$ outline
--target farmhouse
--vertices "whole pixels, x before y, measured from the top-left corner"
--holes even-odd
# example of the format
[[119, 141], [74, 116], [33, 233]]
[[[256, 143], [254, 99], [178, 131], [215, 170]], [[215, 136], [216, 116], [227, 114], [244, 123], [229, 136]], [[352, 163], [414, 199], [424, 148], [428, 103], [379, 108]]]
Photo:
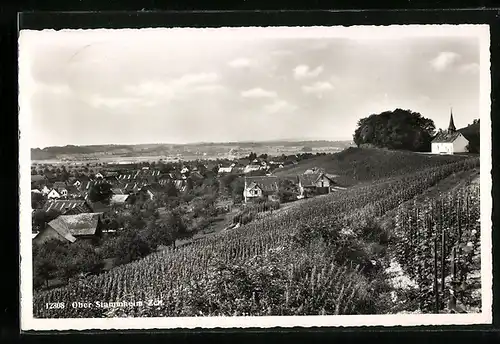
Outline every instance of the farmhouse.
[[125, 205], [129, 199], [129, 196], [131, 195], [125, 194], [116, 194], [112, 196], [110, 202], [113, 205]]
[[275, 176], [260, 176], [258, 177], [245, 177], [245, 184], [243, 194], [245, 202], [249, 200], [261, 197], [266, 197], [270, 198], [275, 195], [278, 191], [278, 178]]
[[52, 210], [56, 210], [60, 212], [64, 215], [72, 213], [72, 214], [87, 213], [92, 212], [92, 210], [88, 203], [84, 200], [48, 200], [44, 205], [43, 210], [47, 211]]
[[251, 165], [253, 164], [245, 166], [245, 167], [243, 171], [244, 174], [250, 173], [251, 172], [258, 171], [262, 169], [261, 165]]
[[48, 199], [56, 199], [61, 198], [61, 194], [60, 194], [54, 189], [50, 190], [50, 191], [47, 196]]
[[463, 135], [463, 134], [456, 130], [453, 119], [453, 116], [451, 112], [449, 126], [447, 131], [440, 131], [431, 142], [431, 152], [434, 154], [450, 154], [467, 152], [467, 147], [469, 142]]
[[334, 185], [336, 185], [333, 175], [329, 175], [323, 172], [317, 173], [310, 173], [299, 175], [297, 179], [301, 198], [306, 197], [311, 194], [324, 194], [329, 193]]
[[72, 243], [77, 240], [93, 240], [97, 238], [101, 235], [102, 232], [101, 213], [83, 213], [76, 215], [64, 215], [60, 216], [48, 223], [47, 227], [39, 232], [33, 239], [34, 244], [39, 244], [51, 239], [55, 239], [63, 241], [68, 241]]
[[218, 172], [220, 174], [231, 173], [233, 169], [233, 166], [228, 166], [230, 167], [219, 167]]

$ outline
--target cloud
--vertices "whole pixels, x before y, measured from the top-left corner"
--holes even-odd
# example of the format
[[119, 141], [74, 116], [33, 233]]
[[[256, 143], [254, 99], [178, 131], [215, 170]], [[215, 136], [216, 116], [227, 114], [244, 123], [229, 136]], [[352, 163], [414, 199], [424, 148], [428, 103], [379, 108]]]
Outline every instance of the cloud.
[[282, 49], [284, 50], [279, 49], [281, 50], [275, 50], [270, 52], [271, 55], [276, 56], [288, 56], [293, 54], [292, 51], [286, 50]]
[[297, 108], [295, 105], [291, 104], [284, 100], [277, 100], [272, 103], [265, 106], [264, 107], [265, 112], [272, 114], [272, 113], [283, 112], [290, 112], [296, 110]]
[[108, 108], [112, 109], [123, 108], [129, 108], [130, 106], [139, 105], [150, 106], [154, 105], [154, 102], [148, 101], [144, 101], [140, 99], [131, 97], [105, 97], [98, 95], [93, 95], [88, 98], [88, 102], [92, 107], [99, 108]]
[[58, 95], [67, 95], [71, 93], [73, 93], [72, 92], [69, 86], [64, 84], [42, 84], [44, 85], [39, 84], [41, 90], [46, 92], [51, 93]]
[[294, 77], [297, 79], [303, 79], [316, 77], [323, 72], [323, 68], [322, 66], [318, 66], [317, 68], [311, 70], [309, 66], [305, 65], [298, 65], [298, 66], [294, 68], [293, 73], [294, 71]]
[[217, 84], [208, 84], [206, 85], [200, 85], [194, 86], [191, 90], [194, 92], [213, 93], [216, 92], [224, 91], [225, 89], [226, 88], [221, 85]]
[[463, 73], [475, 73], [479, 72], [479, 64], [477, 63], [467, 63], [469, 64], [464, 64], [459, 67], [459, 71]]
[[229, 62], [229, 66], [233, 68], [241, 68], [248, 67], [251, 65], [251, 61], [249, 59], [243, 58], [239, 58]]
[[453, 52], [443, 52], [439, 53], [437, 57], [436, 57], [430, 61], [431, 66], [437, 71], [440, 72], [445, 70], [457, 63], [460, 59], [462, 57], [458, 54]]
[[323, 82], [316, 82], [310, 85], [301, 86], [304, 93], [309, 94], [321, 95], [325, 92], [332, 90], [334, 88], [330, 82], [326, 82], [322, 81]]
[[268, 91], [261, 88], [254, 88], [241, 92], [241, 96], [245, 98], [273, 98], [277, 97], [277, 96], [276, 92], [272, 91]]
[[165, 81], [151, 80], [132, 85], [127, 85], [123, 88], [127, 94], [139, 97], [150, 97], [161, 96], [165, 100], [172, 99], [179, 96], [186, 96], [193, 92], [208, 91], [212, 92], [212, 91], [221, 89], [222, 87], [216, 83], [220, 79], [216, 73], [200, 73], [198, 74], [186, 74], [176, 79]]
[[417, 101], [421, 103], [427, 103], [431, 101], [431, 98], [429, 96], [425, 95], [420, 95], [417, 97]]

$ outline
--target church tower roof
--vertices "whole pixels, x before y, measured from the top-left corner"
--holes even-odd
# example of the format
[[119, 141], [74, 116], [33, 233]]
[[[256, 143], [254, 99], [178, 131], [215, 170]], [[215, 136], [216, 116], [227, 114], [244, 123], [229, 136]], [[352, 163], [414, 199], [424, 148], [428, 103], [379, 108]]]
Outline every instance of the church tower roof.
[[449, 124], [448, 131], [449, 132], [451, 133], [456, 131], [456, 128], [454, 124], [452, 109], [450, 111], [450, 120]]

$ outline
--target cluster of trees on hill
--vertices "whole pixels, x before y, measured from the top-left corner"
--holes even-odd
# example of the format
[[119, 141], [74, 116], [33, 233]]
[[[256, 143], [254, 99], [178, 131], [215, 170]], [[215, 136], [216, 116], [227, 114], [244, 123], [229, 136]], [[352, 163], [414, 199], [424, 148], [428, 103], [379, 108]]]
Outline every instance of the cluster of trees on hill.
[[353, 140], [358, 147], [367, 146], [382, 148], [410, 150], [411, 151], [429, 151], [431, 147], [431, 143], [435, 129], [434, 122], [430, 119], [423, 117], [420, 113], [398, 108], [392, 111], [386, 111], [379, 114], [373, 114], [368, 117], [360, 119], [356, 130], [353, 136]]
[[474, 153], [479, 153], [480, 151], [480, 121], [479, 119], [475, 119], [472, 124], [469, 125], [459, 130], [469, 142], [468, 148], [469, 152]]

